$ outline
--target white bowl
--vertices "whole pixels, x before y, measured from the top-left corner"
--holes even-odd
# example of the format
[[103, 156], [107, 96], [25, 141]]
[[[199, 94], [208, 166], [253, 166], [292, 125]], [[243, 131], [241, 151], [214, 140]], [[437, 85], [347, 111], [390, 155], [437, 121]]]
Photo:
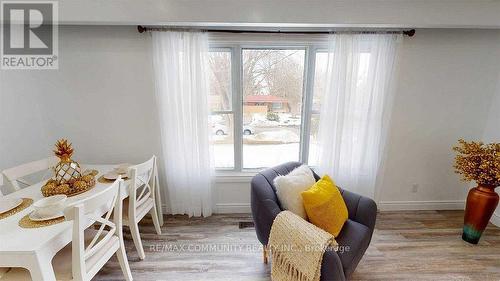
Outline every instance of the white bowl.
[[36, 212], [41, 216], [51, 216], [62, 212], [65, 206], [65, 201], [67, 200], [67, 196], [65, 195], [54, 195], [56, 196], [52, 196], [36, 201], [33, 205], [33, 206]]
[[119, 164], [118, 166], [114, 168], [114, 171], [115, 173], [123, 175], [123, 174], [127, 174], [130, 166], [132, 166], [133, 165], [126, 163], [122, 163], [124, 164]]

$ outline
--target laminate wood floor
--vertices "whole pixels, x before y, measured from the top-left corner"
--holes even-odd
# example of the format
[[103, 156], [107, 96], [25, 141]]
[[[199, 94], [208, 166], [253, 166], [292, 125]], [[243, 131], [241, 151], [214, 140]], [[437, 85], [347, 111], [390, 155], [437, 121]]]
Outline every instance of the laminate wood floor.
[[[463, 211], [414, 211], [410, 212], [379, 212], [375, 233], [370, 246], [350, 280], [489, 280], [500, 281], [500, 228], [489, 225], [478, 245], [471, 245], [461, 240], [461, 230], [463, 219]], [[141, 226], [141, 233], [146, 254], [146, 260], [139, 261], [129, 231], [124, 232], [128, 257], [134, 280], [170, 280], [174, 281], [197, 280], [270, 280], [270, 266], [262, 264], [262, 252], [253, 227], [239, 229], [238, 221], [251, 221], [251, 215], [217, 215], [206, 219], [196, 218], [192, 219], [182, 216], [166, 216], [162, 235], [156, 235], [151, 222], [146, 218]], [[97, 280], [122, 280], [122, 275], [117, 260], [113, 258], [95, 278]]]

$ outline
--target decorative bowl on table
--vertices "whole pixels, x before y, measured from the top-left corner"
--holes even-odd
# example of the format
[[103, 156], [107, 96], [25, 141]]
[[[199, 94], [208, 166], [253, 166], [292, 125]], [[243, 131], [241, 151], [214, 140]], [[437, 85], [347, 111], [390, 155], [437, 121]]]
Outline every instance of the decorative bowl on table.
[[94, 187], [96, 183], [94, 169], [93, 171], [86, 172], [83, 176], [58, 184], [55, 179], [49, 179], [46, 184], [42, 187], [41, 191], [44, 197], [62, 194], [69, 196], [73, 196], [84, 192]]
[[82, 193], [94, 187], [96, 182], [95, 177], [99, 172], [95, 170], [86, 171], [82, 173], [79, 163], [71, 159], [73, 153], [73, 149], [66, 139], [61, 139], [56, 144], [56, 148], [54, 151], [55, 155], [59, 157], [60, 161], [56, 166], [54, 170], [55, 175], [54, 178], [48, 180], [41, 189], [42, 194], [46, 197], [61, 194], [72, 196]]

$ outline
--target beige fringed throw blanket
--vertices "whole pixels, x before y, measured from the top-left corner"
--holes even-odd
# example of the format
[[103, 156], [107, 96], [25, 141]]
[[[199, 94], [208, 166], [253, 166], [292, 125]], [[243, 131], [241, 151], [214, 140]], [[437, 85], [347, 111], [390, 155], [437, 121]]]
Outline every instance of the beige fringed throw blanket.
[[268, 245], [271, 251], [272, 263], [272, 271], [271, 275], [273, 281], [320, 281], [322, 257], [328, 246], [338, 246], [332, 235], [308, 222], [302, 218], [289, 211], [282, 211], [275, 219], [272, 226]]

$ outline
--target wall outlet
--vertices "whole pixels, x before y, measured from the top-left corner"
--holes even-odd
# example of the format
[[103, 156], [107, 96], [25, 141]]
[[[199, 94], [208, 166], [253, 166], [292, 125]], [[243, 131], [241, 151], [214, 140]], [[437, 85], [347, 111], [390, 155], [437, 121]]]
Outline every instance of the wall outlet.
[[411, 188], [412, 193], [417, 193], [419, 188], [419, 184], [417, 183], [413, 183], [412, 186], [412, 190]]

